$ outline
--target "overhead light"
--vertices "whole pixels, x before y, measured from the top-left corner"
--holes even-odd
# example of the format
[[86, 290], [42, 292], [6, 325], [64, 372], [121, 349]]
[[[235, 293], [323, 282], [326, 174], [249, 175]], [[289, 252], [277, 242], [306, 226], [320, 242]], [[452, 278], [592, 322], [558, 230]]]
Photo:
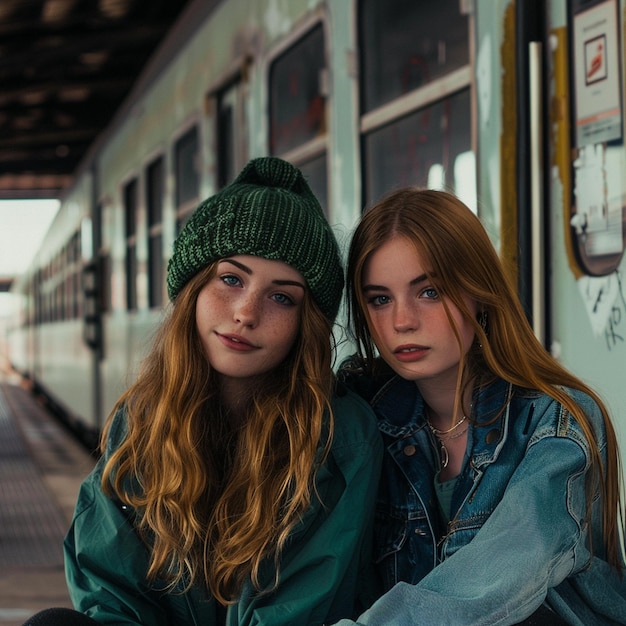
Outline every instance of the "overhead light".
[[58, 94], [58, 99], [65, 102], [77, 102], [84, 101], [89, 96], [90, 92], [89, 88], [81, 87], [67, 87], [61, 89]]
[[62, 21], [67, 18], [67, 17], [76, 3], [76, 0], [46, 0], [42, 10], [42, 21], [45, 23], [56, 23]]
[[33, 91], [29, 91], [24, 93], [20, 96], [20, 101], [24, 104], [28, 106], [34, 106], [42, 103], [46, 100], [47, 94], [47, 90], [37, 90]]
[[13, 127], [20, 130], [25, 130], [32, 129], [35, 124], [35, 118], [28, 116], [16, 116], [13, 121]]
[[125, 16], [129, 10], [129, 0], [99, 0], [99, 8], [102, 14], [110, 18], [119, 18]]
[[0, 21], [5, 19], [9, 17], [19, 8], [20, 0], [8, 0], [8, 1], [0, 3]]
[[96, 69], [104, 64], [108, 60], [109, 56], [109, 52], [105, 50], [99, 51], [85, 52], [80, 55], [80, 61], [84, 64]]

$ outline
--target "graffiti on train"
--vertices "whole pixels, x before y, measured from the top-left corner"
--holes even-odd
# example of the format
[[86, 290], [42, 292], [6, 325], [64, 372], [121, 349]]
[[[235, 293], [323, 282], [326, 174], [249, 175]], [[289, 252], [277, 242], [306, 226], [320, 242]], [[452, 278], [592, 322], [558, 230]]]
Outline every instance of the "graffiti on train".
[[619, 270], [604, 277], [595, 277], [587, 276], [579, 280], [579, 286], [587, 311], [594, 336], [605, 339], [608, 350], [613, 350], [625, 344], [626, 340], [626, 328], [624, 321], [626, 314], [626, 298], [621, 274]]

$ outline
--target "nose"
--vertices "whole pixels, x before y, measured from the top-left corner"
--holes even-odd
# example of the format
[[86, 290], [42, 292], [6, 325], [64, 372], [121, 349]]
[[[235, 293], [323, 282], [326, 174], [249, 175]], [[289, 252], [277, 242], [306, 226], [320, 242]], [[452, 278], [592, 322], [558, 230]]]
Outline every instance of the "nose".
[[261, 305], [259, 296], [250, 293], [241, 296], [237, 301], [233, 311], [233, 317], [236, 322], [246, 326], [253, 327], [258, 324]]
[[393, 313], [393, 318], [394, 330], [397, 332], [405, 332], [415, 330], [419, 324], [418, 316], [416, 308], [408, 303], [396, 302]]

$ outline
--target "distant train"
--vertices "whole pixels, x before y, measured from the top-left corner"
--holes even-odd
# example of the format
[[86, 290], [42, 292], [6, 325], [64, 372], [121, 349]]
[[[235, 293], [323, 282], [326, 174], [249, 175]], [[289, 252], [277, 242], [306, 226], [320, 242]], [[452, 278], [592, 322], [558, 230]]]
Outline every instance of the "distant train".
[[191, 3], [147, 66], [111, 125], [89, 151], [29, 272], [13, 285], [23, 304], [8, 336], [11, 362], [85, 433], [96, 435], [115, 401], [134, 374], [166, 305], [165, 270], [176, 234], [199, 201], [228, 183], [249, 158], [267, 154], [279, 155], [302, 168], [344, 245], [362, 210], [391, 188], [411, 184], [454, 190], [478, 213], [517, 284], [533, 328], [548, 350], [600, 391], [615, 416], [621, 440], [626, 449], [626, 306], [623, 257], [626, 226], [626, 150], [624, 144], [624, 41], [626, 0], [198, 0]]

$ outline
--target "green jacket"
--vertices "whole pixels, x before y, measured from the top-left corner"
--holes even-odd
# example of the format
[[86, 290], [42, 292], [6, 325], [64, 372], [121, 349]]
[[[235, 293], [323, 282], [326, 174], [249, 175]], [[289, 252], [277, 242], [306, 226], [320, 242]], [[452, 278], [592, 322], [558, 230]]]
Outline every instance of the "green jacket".
[[[374, 600], [378, 590], [371, 562], [371, 537], [375, 495], [379, 477], [382, 447], [374, 417], [369, 406], [354, 394], [342, 391], [333, 402], [335, 429], [331, 452], [316, 478], [318, 496], [294, 531], [281, 558], [279, 586], [270, 594], [258, 594], [248, 582], [238, 602], [227, 607], [226, 626], [316, 626], [333, 623], [343, 617], [354, 617]], [[193, 588], [187, 592], [168, 592], [145, 578], [150, 554], [134, 530], [131, 511], [106, 496], [100, 487], [103, 458], [81, 485], [72, 524], [64, 542], [66, 575], [71, 598], [77, 610], [89, 615], [102, 624], [161, 626], [217, 626], [219, 622], [215, 609], [215, 602], [204, 590]], [[119, 414], [111, 430], [109, 448], [116, 448], [125, 431], [125, 417]], [[273, 569], [268, 561], [263, 577], [268, 584], [274, 579]]]

